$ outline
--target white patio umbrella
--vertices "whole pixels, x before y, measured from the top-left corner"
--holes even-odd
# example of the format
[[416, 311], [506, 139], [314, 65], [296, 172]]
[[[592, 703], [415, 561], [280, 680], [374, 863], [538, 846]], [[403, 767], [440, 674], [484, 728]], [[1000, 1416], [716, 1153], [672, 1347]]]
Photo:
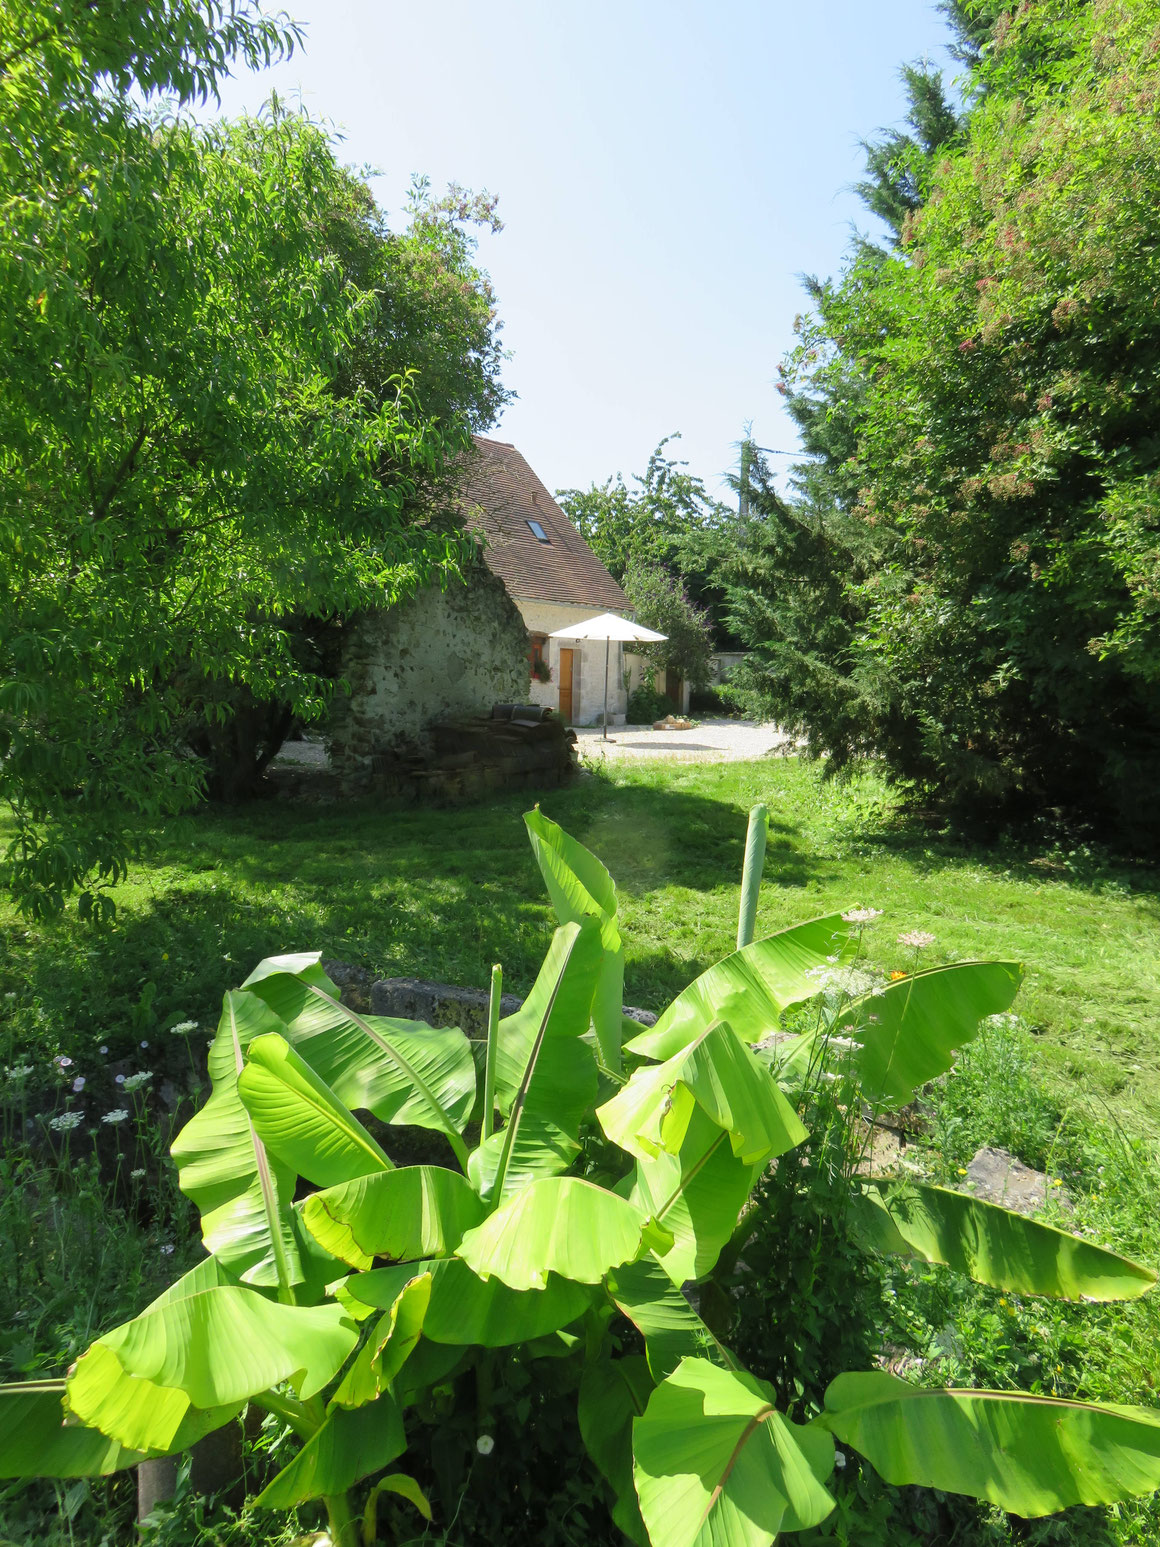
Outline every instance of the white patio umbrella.
[[606, 613], [553, 633], [548, 637], [563, 641], [605, 640], [606, 644], [604, 695], [603, 739], [607, 740], [607, 707], [610, 646], [611, 642], [655, 643], [665, 641], [666, 636], [611, 613]]

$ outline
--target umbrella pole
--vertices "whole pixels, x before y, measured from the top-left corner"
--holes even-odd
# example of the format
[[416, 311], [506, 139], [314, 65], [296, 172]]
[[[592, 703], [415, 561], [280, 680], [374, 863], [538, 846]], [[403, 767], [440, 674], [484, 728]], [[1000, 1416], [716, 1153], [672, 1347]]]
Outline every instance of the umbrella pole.
[[608, 685], [609, 669], [610, 647], [611, 642], [610, 638], [606, 640], [606, 661], [604, 687], [603, 739], [607, 741]]

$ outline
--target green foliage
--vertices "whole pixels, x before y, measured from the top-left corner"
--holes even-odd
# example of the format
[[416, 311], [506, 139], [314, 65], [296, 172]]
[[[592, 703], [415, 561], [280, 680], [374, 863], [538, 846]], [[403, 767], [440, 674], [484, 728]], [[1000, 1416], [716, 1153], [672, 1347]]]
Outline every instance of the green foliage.
[[650, 724], [658, 720], [677, 713], [677, 707], [670, 698], [649, 686], [642, 685], [633, 690], [629, 697], [626, 712], [626, 721], [630, 724]]
[[[644, 476], [635, 475], [628, 486], [621, 474], [586, 490], [556, 490], [559, 503], [615, 578], [627, 585], [629, 572], [636, 571], [638, 585], [648, 586], [649, 573], [662, 570], [665, 576], [656, 583], [656, 605], [667, 606], [687, 627], [706, 620], [715, 634], [723, 633], [723, 597], [716, 571], [721, 552], [728, 546], [726, 535], [735, 520], [733, 511], [709, 495], [702, 480], [684, 470], [687, 464], [665, 454], [665, 446], [680, 435], [670, 435], [661, 441], [650, 456]], [[666, 632], [662, 623], [652, 624], [642, 613], [639, 620]]]
[[[758, 653], [739, 685], [744, 701], [800, 729], [837, 772], [876, 752], [898, 781], [972, 811], [1022, 813], [1057, 805], [1149, 842], [1156, 834], [1148, 777], [1160, 746], [1160, 640], [1156, 615], [1154, 209], [1160, 170], [1149, 128], [1157, 86], [1153, 7], [1138, 0], [1114, 8], [1069, 2], [1003, 10], [974, 72], [963, 136], [926, 153], [895, 255], [860, 248], [839, 281], [813, 287], [813, 308], [782, 382], [815, 462], [800, 473], [802, 497], [791, 510], [763, 498], [749, 548], [734, 570], [736, 628]], [[964, 11], [984, 28], [997, 14], [989, 7]]]
[[[987, 1498], [1024, 1514], [1149, 1492], [1160, 1482], [1155, 1420], [1146, 1410], [912, 1386], [881, 1371], [839, 1375], [811, 1402], [788, 1369], [797, 1418], [774, 1386], [742, 1369], [724, 1341], [733, 1300], [727, 1291], [755, 1228], [746, 1200], [757, 1177], [808, 1138], [791, 1096], [813, 1115], [821, 1088], [837, 1081], [829, 1116], [907, 1099], [913, 1079], [945, 1073], [979, 1015], [1011, 1003], [1019, 977], [1004, 964], [976, 963], [905, 975], [875, 996], [870, 974], [841, 962], [862, 919], [815, 920], [755, 942], [700, 976], [655, 1028], [624, 1045], [632, 1063], [618, 1076], [604, 1057], [599, 988], [608, 957], [620, 982], [616, 889], [595, 857], [531, 812], [533, 847], [562, 921], [533, 994], [517, 1015], [490, 1022], [482, 1064], [495, 1070], [495, 1131], [474, 1148], [480, 1062], [464, 1035], [363, 1014], [345, 1005], [314, 955], [266, 959], [226, 1000], [211, 1063], [213, 1096], [176, 1144], [183, 1185], [197, 1194], [207, 1241], [217, 1240], [224, 1205], [228, 1266], [210, 1254], [134, 1319], [100, 1336], [64, 1378], [45, 1386], [0, 1388], [0, 1472], [92, 1473], [133, 1463], [132, 1451], [177, 1451], [252, 1403], [282, 1422], [302, 1443], [256, 1501], [279, 1509], [321, 1499], [335, 1547], [370, 1547], [380, 1506], [426, 1512], [429, 1492], [453, 1493], [455, 1422], [413, 1457], [419, 1473], [390, 1471], [358, 1505], [351, 1490], [403, 1457], [460, 1374], [475, 1375], [477, 1453], [487, 1457], [498, 1350], [512, 1349], [509, 1370], [565, 1366], [562, 1388], [579, 1394], [579, 1422], [621, 1527], [638, 1541], [768, 1545], [778, 1533], [813, 1530], [833, 1512], [834, 1434], [870, 1457], [885, 1477]], [[968, 1199], [972, 1241], [927, 1188], [924, 1224], [897, 1189], [862, 1195], [883, 1217], [877, 1244], [1016, 1286], [1058, 1296], [1139, 1294], [1155, 1277], [1104, 1248]], [[390, 1128], [417, 1123], [438, 1136], [451, 1169], [397, 1168], [351, 1107]], [[813, 1001], [817, 1026], [787, 1043], [775, 1034], [786, 1009]], [[992, 1437], [994, 1452], [972, 1451], [957, 1432], [966, 1422]], [[938, 1443], [916, 1445], [911, 1432], [931, 1413]], [[255, 1252], [236, 1257], [233, 1230], [256, 1232]], [[699, 1311], [680, 1290], [687, 1278], [699, 1280]], [[27, 1451], [32, 1422], [44, 1436], [33, 1461]], [[664, 1061], [638, 1061], [651, 1036]], [[254, 1190], [259, 1206], [239, 1215], [238, 1199]], [[79, 1425], [52, 1426], [66, 1405]], [[323, 1188], [295, 1201], [301, 1180]], [[375, 1269], [379, 1252], [404, 1260]], [[855, 1129], [837, 1130], [849, 1153]]]
[[714, 647], [711, 622], [707, 613], [691, 601], [681, 581], [666, 570], [634, 559], [624, 574], [622, 585], [640, 623], [666, 635], [664, 642], [644, 646], [641, 651], [654, 670], [670, 670], [680, 673], [695, 687], [705, 687], [709, 679], [709, 663]]
[[[468, 549], [453, 523], [422, 505], [472, 427], [486, 423], [501, 402], [491, 292], [474, 265], [462, 220], [493, 219], [493, 210], [461, 193], [439, 202], [417, 187], [407, 231], [390, 236], [364, 184], [341, 167], [327, 132], [275, 104], [257, 120], [197, 127], [180, 109], [208, 93], [232, 63], [256, 64], [290, 48], [295, 35], [246, 4], [222, 10], [186, 0], [108, 7], [5, 0], [0, 76], [0, 726], [0, 793], [16, 814], [2, 875], [27, 914], [53, 912], [79, 886], [84, 910], [109, 909], [108, 884], [123, 875], [139, 822], [186, 807], [205, 787], [200, 755], [253, 772], [285, 731], [290, 715], [317, 718], [334, 686], [319, 629], [326, 620], [406, 595], [420, 582], [456, 578]], [[165, 112], [141, 100], [150, 89], [170, 94]]]

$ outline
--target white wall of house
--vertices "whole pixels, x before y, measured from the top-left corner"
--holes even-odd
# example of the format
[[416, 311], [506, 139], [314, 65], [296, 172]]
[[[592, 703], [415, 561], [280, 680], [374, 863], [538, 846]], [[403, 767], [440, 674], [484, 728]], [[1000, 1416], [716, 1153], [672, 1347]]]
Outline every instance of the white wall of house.
[[[547, 657], [552, 676], [549, 684], [530, 679], [529, 701], [559, 709], [559, 653], [562, 645], [575, 651], [573, 678], [573, 722], [580, 725], [598, 723], [604, 710], [605, 641], [575, 641], [570, 644], [548, 638]], [[607, 609], [522, 598], [513, 597], [529, 632], [547, 635], [599, 615]], [[612, 642], [608, 667], [608, 692], [609, 724], [624, 723], [627, 695], [623, 683], [625, 660], [621, 644]]]

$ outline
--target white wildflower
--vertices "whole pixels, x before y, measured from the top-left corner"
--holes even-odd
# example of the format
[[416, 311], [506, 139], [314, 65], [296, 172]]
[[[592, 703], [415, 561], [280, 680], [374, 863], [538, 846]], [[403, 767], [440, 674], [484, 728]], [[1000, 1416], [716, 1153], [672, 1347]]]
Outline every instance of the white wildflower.
[[198, 1028], [198, 1022], [191, 1020], [186, 1020], [176, 1024], [169, 1028], [171, 1034], [184, 1036], [195, 1032]]
[[125, 1083], [125, 1077], [122, 1073], [115, 1076], [115, 1083], [122, 1087]]
[[101, 1119], [102, 1123], [112, 1126], [120, 1125], [128, 1120], [130, 1114], [127, 1109], [121, 1108], [117, 1108], [103, 1114]]
[[101, 1055], [107, 1055], [108, 1051], [108, 1045], [101, 1045], [98, 1050]]
[[476, 1445], [476, 1449], [480, 1455], [487, 1456], [493, 1452], [495, 1445], [494, 1437], [487, 1434], [482, 1434], [477, 1438]]
[[6, 1079], [11, 1082], [21, 1082], [28, 1078], [34, 1071], [33, 1065], [19, 1065], [6, 1069]]
[[149, 1083], [153, 1077], [152, 1071], [140, 1071], [120, 1081], [127, 1092], [132, 1092], [137, 1090]]
[[871, 972], [852, 967], [838, 968], [816, 967], [807, 970], [806, 976], [816, 980], [823, 991], [828, 995], [846, 996], [852, 998], [876, 991], [880, 986], [878, 978]]
[[[131, 1180], [141, 1180], [147, 1175], [145, 1168], [134, 1168], [130, 1173]], [[127, 1112], [123, 1116], [127, 1117]]]
[[59, 1055], [52, 1060], [59, 1069], [65, 1069], [72, 1066], [73, 1061], [70, 1057], [63, 1055]]
[[142, 1040], [139, 1045], [141, 1049], [148, 1049], [150, 1043], [146, 1040]]
[[899, 944], [917, 950], [927, 948], [935, 943], [936, 936], [930, 932], [914, 930], [902, 933], [897, 938]]
[[166, 1243], [160, 1246], [159, 1250], [162, 1255], [172, 1255], [174, 1251], [174, 1245]]
[[83, 1120], [83, 1112], [66, 1112], [50, 1119], [49, 1126], [54, 1130], [60, 1132], [68, 1132], [78, 1127]]
[[846, 1455], [839, 1450], [835, 1450], [834, 1457], [834, 1464], [836, 1468], [841, 1469], [845, 1468], [847, 1461]]
[[865, 925], [871, 923], [882, 916], [883, 910], [871, 908], [858, 908], [848, 910], [842, 913], [841, 917], [844, 922], [857, 925]]
[[73, 1081], [71, 1089], [75, 1093], [80, 1093], [85, 1088], [86, 1080], [84, 1076], [79, 1076]]

